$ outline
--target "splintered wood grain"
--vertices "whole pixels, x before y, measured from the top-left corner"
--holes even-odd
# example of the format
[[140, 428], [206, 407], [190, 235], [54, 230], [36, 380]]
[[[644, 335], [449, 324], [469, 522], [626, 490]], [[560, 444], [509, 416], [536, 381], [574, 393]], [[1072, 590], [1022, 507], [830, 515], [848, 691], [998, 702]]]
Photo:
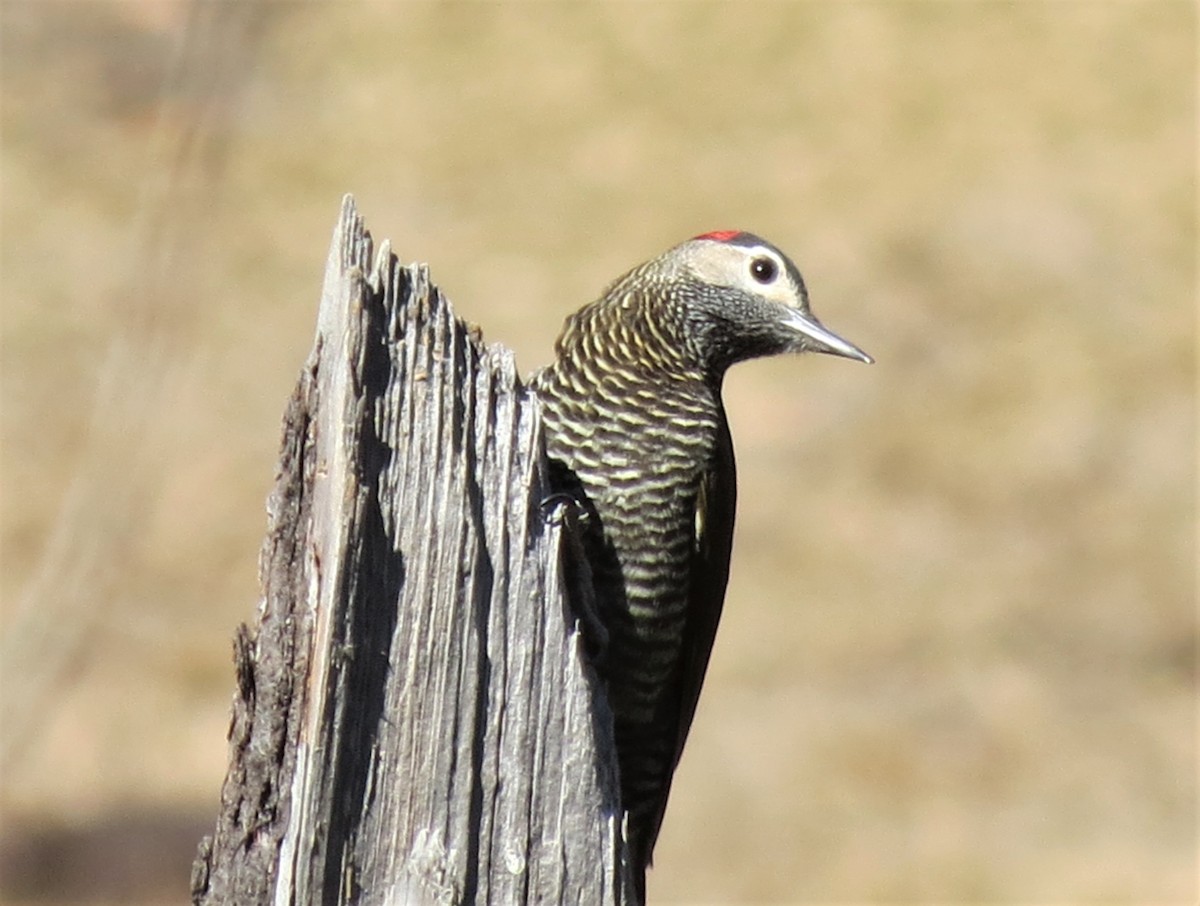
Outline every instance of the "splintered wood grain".
[[549, 503], [537, 405], [519, 380], [511, 352], [484, 344], [454, 314], [422, 265], [402, 267], [385, 243], [377, 255], [350, 198], [346, 200], [330, 253], [314, 348], [290, 407], [263, 566], [264, 599], [253, 636], [239, 646], [239, 688], [231, 733], [231, 763], [216, 834], [203, 844], [192, 882], [195, 903], [619, 903], [627, 900], [610, 718], [583, 653], [577, 623], [566, 601], [562, 562], [568, 514], [561, 503]]

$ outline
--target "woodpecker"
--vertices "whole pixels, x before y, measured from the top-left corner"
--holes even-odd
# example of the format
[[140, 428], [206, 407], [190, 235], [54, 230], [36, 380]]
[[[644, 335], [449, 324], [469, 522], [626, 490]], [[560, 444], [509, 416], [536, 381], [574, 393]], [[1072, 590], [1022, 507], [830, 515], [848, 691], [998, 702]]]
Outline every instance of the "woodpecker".
[[608, 637], [598, 666], [612, 708], [628, 848], [638, 903], [645, 903], [645, 875], [664, 815], [669, 789], [693, 718], [722, 609], [728, 575], [735, 511], [736, 485], [734, 454], [721, 396], [722, 381], [728, 366], [752, 358], [792, 352], [820, 352], [872, 363], [872, 357], [824, 327], [811, 313], [805, 284], [795, 264], [775, 246], [748, 231], [718, 231], [700, 235], [629, 271], [610, 285], [600, 298], [569, 317], [555, 347], [556, 359], [534, 375], [531, 384], [540, 401], [553, 490], [573, 497], [582, 506], [582, 545], [593, 580], [597, 617]]

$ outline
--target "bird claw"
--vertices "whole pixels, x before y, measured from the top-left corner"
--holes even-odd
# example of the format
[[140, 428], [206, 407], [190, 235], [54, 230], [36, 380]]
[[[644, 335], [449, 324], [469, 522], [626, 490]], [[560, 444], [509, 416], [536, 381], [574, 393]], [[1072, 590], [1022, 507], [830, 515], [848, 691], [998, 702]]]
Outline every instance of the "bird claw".
[[546, 522], [560, 520], [581, 526], [586, 526], [590, 520], [590, 514], [584, 501], [577, 496], [568, 492], [561, 491], [551, 493], [542, 499], [538, 505], [542, 511]]
[[585, 653], [592, 665], [600, 665], [605, 657], [609, 642], [609, 634], [599, 613], [592, 572], [585, 550], [582, 530], [591, 517], [584, 503], [571, 493], [558, 492], [549, 495], [541, 502], [541, 506], [550, 508], [546, 518], [560, 520], [564, 528], [564, 540], [560, 550], [566, 594], [583, 636]]

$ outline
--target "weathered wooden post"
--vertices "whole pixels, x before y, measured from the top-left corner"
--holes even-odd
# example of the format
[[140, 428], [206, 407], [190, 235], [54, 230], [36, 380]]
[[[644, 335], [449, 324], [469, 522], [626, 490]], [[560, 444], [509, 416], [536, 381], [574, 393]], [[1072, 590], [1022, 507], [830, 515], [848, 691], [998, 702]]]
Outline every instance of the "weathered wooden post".
[[263, 594], [255, 628], [240, 628], [235, 645], [237, 687], [230, 730], [230, 762], [215, 833], [202, 842], [191, 880], [194, 904], [363, 904], [536, 903], [613, 904], [629, 902], [610, 721], [564, 592], [568, 510], [547, 500], [538, 408], [518, 378], [510, 351], [487, 346], [454, 315], [422, 265], [401, 267], [385, 242], [377, 257], [353, 202], [347, 198], [331, 245], [315, 343], [286, 413], [281, 455], [260, 566]]

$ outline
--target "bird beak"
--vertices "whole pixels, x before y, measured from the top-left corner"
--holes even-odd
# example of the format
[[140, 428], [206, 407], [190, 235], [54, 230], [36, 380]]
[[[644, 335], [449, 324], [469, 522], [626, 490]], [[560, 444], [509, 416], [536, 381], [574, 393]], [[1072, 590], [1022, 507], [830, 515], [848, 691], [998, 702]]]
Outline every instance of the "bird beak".
[[872, 357], [856, 346], [825, 328], [815, 317], [792, 308], [783, 320], [784, 324], [801, 334], [810, 341], [810, 346], [814, 351], [851, 358], [869, 364], [875, 362]]

